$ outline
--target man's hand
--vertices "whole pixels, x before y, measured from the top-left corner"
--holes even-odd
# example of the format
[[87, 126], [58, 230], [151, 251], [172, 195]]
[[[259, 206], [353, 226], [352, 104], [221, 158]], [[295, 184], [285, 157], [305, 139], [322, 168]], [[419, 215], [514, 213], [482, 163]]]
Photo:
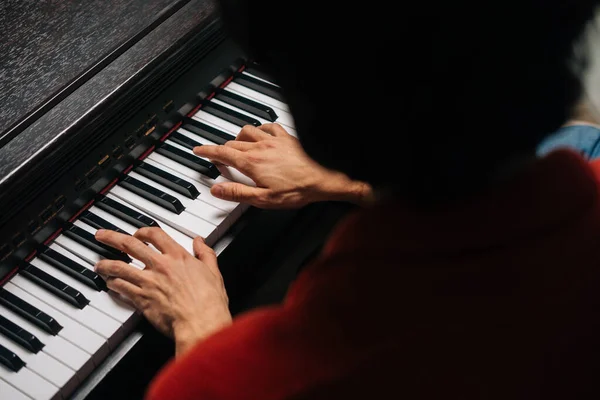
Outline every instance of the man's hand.
[[310, 158], [303, 150], [298, 140], [289, 134], [278, 124], [265, 124], [258, 128], [249, 125], [244, 127], [234, 141], [230, 141], [221, 146], [202, 146], [194, 148], [195, 154], [209, 159], [217, 164], [233, 167], [256, 182], [256, 187], [233, 182], [216, 184], [211, 189], [211, 193], [216, 197], [228, 200], [247, 203], [262, 208], [297, 208], [313, 202], [332, 200], [347, 201], [365, 205], [371, 200], [372, 194], [370, 186], [365, 183], [353, 181], [343, 174], [324, 168]]
[[[97, 240], [120, 250], [143, 262], [147, 268], [140, 270], [121, 261], [104, 259], [96, 264], [96, 271], [106, 277], [108, 287], [131, 301], [159, 331], [175, 339], [177, 355], [181, 354], [188, 350], [193, 344], [225, 326], [230, 324], [232, 319], [228, 307], [228, 299], [214, 251], [198, 236], [193, 242], [196, 258], [190, 254], [162, 230], [158, 228], [141, 228], [132, 236], [106, 230], [99, 230], [96, 234]], [[158, 251], [147, 245], [143, 242], [151, 243]]]

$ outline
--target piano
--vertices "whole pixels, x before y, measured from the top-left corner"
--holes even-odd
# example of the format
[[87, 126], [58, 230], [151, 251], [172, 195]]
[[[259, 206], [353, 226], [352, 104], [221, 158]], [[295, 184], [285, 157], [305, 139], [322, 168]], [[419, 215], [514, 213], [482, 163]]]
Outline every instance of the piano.
[[192, 238], [201, 234], [217, 252], [234, 315], [257, 306], [280, 301], [297, 272], [314, 256], [334, 225], [353, 207], [337, 203], [314, 204], [298, 210], [266, 211], [214, 198], [209, 189], [216, 181], [248, 179], [234, 171], [226, 177], [212, 163], [193, 154], [192, 147], [233, 140], [244, 124], [279, 123], [295, 136], [294, 120], [278, 85], [262, 68], [259, 60], [250, 60], [226, 37], [215, 2], [206, 0], [174, 0], [58, 1], [47, 0], [36, 2], [7, 1], [0, 7], [3, 23], [0, 27], [0, 327], [0, 400], [141, 398], [150, 379], [173, 354], [173, 343], [156, 332], [134, 309], [108, 290], [102, 278], [93, 271], [93, 264], [104, 257], [124, 260], [141, 269], [143, 264], [95, 241], [94, 234], [99, 227], [131, 234], [142, 226], [160, 226], [185, 248], [192, 251]]

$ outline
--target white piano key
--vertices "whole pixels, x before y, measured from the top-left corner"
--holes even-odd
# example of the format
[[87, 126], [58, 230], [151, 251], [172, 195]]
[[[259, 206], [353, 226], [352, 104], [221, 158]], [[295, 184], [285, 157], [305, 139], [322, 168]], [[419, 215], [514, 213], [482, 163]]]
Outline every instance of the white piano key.
[[159, 168], [181, 179], [186, 180], [194, 185], [198, 190], [200, 194], [198, 197], [205, 202], [210, 204], [226, 212], [231, 213], [240, 203], [228, 201], [214, 197], [210, 192], [210, 187], [199, 181], [193, 179], [179, 172], [148, 158], [144, 162], [157, 168]]
[[[51, 357], [42, 350], [37, 353], [33, 353], [21, 347], [2, 335], [0, 333], [0, 344], [14, 353], [18, 356], [26, 363], [26, 367], [59, 388], [64, 389], [73, 389], [78, 382], [76, 376], [76, 371], [72, 370], [62, 363]], [[22, 325], [21, 328], [25, 329]]]
[[[210, 101], [222, 106], [238, 112], [245, 115], [252, 117], [258, 120], [263, 124], [267, 124], [271, 123], [271, 122], [239, 108], [224, 102], [215, 98]], [[277, 111], [275, 111], [279, 117], [276, 121], [276, 123], [280, 124], [285, 130], [293, 136], [298, 137], [292, 121], [287, 121], [285, 117], [280, 116]]]
[[109, 192], [128, 204], [134, 205], [146, 213], [166, 224], [170, 225], [181, 232], [193, 238], [197, 236], [201, 236], [205, 239], [207, 243], [215, 240], [219, 233], [216, 226], [193, 215], [185, 211], [180, 214], [177, 214], [165, 209], [118, 185], [109, 190]]
[[68, 315], [81, 324], [95, 332], [109, 341], [109, 345], [116, 340], [121, 339], [123, 333], [120, 331], [121, 325], [115, 320], [88, 305], [82, 309], [80, 309], [43, 289], [34, 283], [16, 274], [11, 280], [12, 283], [42, 301], [59, 310], [64, 314]]
[[[223, 166], [219, 168], [223, 176], [229, 180], [237, 182], [242, 183], [249, 186], [256, 186], [256, 183], [250, 178], [242, 173], [238, 170], [232, 167], [227, 166]], [[190, 154], [194, 155], [192, 150], [169, 140], [165, 142], [177, 148]]]
[[147, 159], [155, 161], [162, 165], [166, 166], [174, 170], [178, 171], [185, 176], [189, 177], [196, 181], [201, 182], [210, 187], [215, 183], [230, 182], [227, 178], [220, 176], [215, 179], [210, 178], [203, 174], [160, 154], [154, 152], [149, 155]]
[[32, 330], [37, 328], [37, 332], [41, 331], [40, 336], [44, 336], [45, 351], [65, 364], [75, 370], [80, 371], [87, 362], [93, 356], [95, 360], [99, 360], [108, 354], [108, 345], [104, 338], [49, 305], [38, 299], [9, 282], [3, 288], [8, 291], [53, 317], [63, 328], [57, 336], [53, 336], [30, 324], [27, 326], [33, 326]]
[[[18, 372], [11, 371], [2, 365], [0, 365], [0, 378], [34, 400], [52, 400], [61, 398], [59, 388], [44, 379], [30, 370], [26, 367], [21, 368]], [[14, 400], [10, 398], [6, 398], [6, 400]]]
[[54, 336], [44, 331], [20, 316], [4, 307], [0, 305], [0, 310], [4, 316], [19, 326], [37, 337], [44, 345], [42, 352], [60, 362], [79, 374], [80, 377], [90, 372], [92, 367], [91, 359], [92, 355], [85, 352], [71, 343], [67, 341], [59, 335]]
[[213, 126], [219, 129], [223, 130], [227, 133], [229, 133], [234, 136], [237, 136], [241, 130], [241, 127], [230, 122], [224, 120], [201, 109], [192, 117], [202, 122], [208, 123]]
[[220, 228], [223, 224], [229, 214], [198, 199], [191, 199], [172, 190], [156, 182], [133, 171], [129, 175], [172, 196], [176, 197], [183, 205], [186, 209], [184, 210]]
[[[185, 249], [191, 254], [193, 254], [193, 239], [172, 227], [165, 224], [161, 224], [161, 229], [163, 230], [172, 238]], [[132, 209], [140, 213], [145, 214], [143, 211], [139, 209], [132, 205], [128, 204], [124, 202], [120, 199], [110, 194], [106, 196], [115, 201], [125, 204]]]
[[[135, 312], [134, 308], [106, 292], [95, 290], [78, 281], [64, 272], [57, 269], [37, 257], [29, 262], [45, 272], [46, 272], [82, 293], [90, 301], [89, 305], [102, 312], [109, 317], [117, 321], [121, 324], [125, 324], [132, 316]], [[68, 254], [65, 250], [63, 254], [82, 266], [86, 264], [84, 261]]]
[[105, 258], [83, 245], [68, 237], [64, 235], [61, 235], [55, 239], [54, 243], [55, 243], [77, 255], [89, 263], [94, 265]]
[[279, 85], [273, 82], [267, 80], [263, 78], [257, 76], [244, 70], [243, 72], [242, 70], [242, 74], [252, 77], [256, 79], [270, 84], [275, 86], [280, 87]]
[[277, 110], [278, 109], [283, 111], [290, 112], [289, 108], [286, 103], [280, 101], [269, 96], [263, 94], [252, 89], [246, 87], [235, 82], [230, 82], [225, 88], [226, 90], [230, 90], [236, 93], [249, 98], [270, 106]]
[[0, 399], [13, 400], [31, 400], [31, 398], [15, 388], [5, 381], [0, 378]]
[[99, 217], [116, 226], [131, 235], [132, 235], [136, 232], [138, 228], [123, 220], [103, 210], [96, 206], [93, 206], [88, 210]]

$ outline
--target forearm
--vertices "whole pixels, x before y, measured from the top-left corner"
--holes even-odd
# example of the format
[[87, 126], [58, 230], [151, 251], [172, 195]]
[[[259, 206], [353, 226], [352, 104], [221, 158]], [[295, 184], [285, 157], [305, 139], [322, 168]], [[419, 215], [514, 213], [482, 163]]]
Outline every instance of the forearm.
[[320, 188], [316, 189], [319, 191], [316, 201], [340, 201], [352, 203], [361, 206], [366, 206], [370, 204], [374, 201], [374, 195], [372, 187], [368, 183], [354, 180], [352, 180], [345, 175], [341, 173], [332, 172], [330, 176], [324, 180]]

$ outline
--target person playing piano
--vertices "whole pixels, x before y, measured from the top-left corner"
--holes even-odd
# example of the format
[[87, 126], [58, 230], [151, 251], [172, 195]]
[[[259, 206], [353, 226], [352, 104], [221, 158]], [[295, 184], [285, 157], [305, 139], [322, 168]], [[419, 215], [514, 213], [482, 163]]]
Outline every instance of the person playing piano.
[[238, 169], [258, 183], [255, 188], [233, 183], [213, 187], [213, 195], [265, 207], [292, 207], [327, 199], [352, 201], [365, 205], [338, 226], [316, 261], [299, 275], [282, 304], [246, 312], [232, 320], [215, 253], [197, 237], [193, 256], [159, 229], [142, 228], [132, 237], [100, 230], [96, 237], [146, 263], [143, 272], [119, 261], [103, 260], [95, 268], [108, 278], [109, 287], [129, 298], [157, 328], [175, 339], [176, 356], [148, 387], [148, 400], [184, 399], [355, 399], [419, 398], [470, 399], [598, 398], [597, 379], [600, 337], [600, 165], [586, 162], [578, 153], [562, 149], [538, 158], [535, 146], [564, 123], [581, 95], [580, 77], [568, 67], [575, 60], [573, 48], [596, 11], [596, 2], [510, 0], [499, 2], [414, 2], [409, 5], [381, 2], [327, 8], [314, 1], [287, 2], [243, 0], [221, 0], [223, 16], [232, 36], [271, 73], [284, 90], [299, 133], [299, 143], [276, 124], [244, 129], [236, 140], [223, 146], [196, 148], [197, 154]]

